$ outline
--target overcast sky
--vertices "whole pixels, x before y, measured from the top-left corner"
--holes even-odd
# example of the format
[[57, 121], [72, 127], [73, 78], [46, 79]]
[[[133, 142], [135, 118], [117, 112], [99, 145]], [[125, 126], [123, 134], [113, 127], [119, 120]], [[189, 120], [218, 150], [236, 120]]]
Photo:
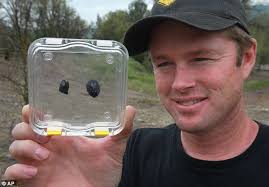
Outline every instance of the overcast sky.
[[[128, 5], [134, 0], [69, 0], [71, 6], [76, 9], [76, 10], [81, 17], [90, 23], [91, 21], [95, 22], [96, 20], [97, 14], [101, 15], [102, 16], [104, 15], [110, 11], [114, 11], [119, 9], [126, 10], [128, 9]], [[152, 6], [152, 0], [145, 0], [145, 1], [148, 5], [149, 10]], [[255, 2], [265, 2], [269, 3], [269, 0], [255, 0]]]
[[262, 3], [269, 3], [269, 0], [255, 0], [255, 2]]
[[[134, 0], [69, 0], [71, 6], [76, 9], [76, 10], [81, 17], [86, 20], [90, 23], [92, 21], [96, 21], [97, 14], [101, 15], [102, 16], [104, 15], [110, 11], [114, 11], [119, 9], [126, 10], [128, 9], [128, 5]], [[149, 3], [148, 8], [150, 8], [152, 7], [152, 0], [145, 0], [145, 1], [148, 5]]]

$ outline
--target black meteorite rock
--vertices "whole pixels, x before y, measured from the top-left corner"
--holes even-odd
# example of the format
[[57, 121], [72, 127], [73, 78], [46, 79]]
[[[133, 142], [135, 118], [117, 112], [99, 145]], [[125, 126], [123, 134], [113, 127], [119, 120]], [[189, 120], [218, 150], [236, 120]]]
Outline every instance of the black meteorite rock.
[[99, 81], [93, 80], [91, 80], [87, 82], [86, 87], [87, 91], [90, 96], [94, 97], [94, 98], [98, 96], [100, 92], [100, 86], [98, 82]]
[[59, 91], [64, 94], [68, 94], [69, 86], [69, 82], [65, 80], [62, 80], [59, 86]]

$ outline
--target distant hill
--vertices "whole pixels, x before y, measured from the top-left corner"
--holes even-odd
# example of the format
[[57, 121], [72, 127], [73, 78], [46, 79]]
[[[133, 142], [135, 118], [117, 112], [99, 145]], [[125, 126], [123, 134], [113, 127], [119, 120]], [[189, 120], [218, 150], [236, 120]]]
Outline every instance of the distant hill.
[[249, 12], [249, 18], [248, 16], [249, 21], [253, 20], [256, 17], [267, 12], [269, 12], [269, 3], [265, 3], [267, 4], [256, 4], [252, 6], [250, 11]]

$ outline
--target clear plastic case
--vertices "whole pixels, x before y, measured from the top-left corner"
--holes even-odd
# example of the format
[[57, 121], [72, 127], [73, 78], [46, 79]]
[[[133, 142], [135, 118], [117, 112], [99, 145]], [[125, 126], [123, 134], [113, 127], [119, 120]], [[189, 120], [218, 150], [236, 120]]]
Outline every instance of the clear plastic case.
[[127, 49], [120, 43], [115, 41], [54, 38], [42, 38], [33, 42], [28, 49], [28, 71], [30, 118], [30, 123], [34, 131], [41, 135], [53, 135], [70, 136], [77, 135], [81, 136], [100, 137], [118, 134], [123, 128], [123, 123], [125, 107], [126, 103], [128, 55]]

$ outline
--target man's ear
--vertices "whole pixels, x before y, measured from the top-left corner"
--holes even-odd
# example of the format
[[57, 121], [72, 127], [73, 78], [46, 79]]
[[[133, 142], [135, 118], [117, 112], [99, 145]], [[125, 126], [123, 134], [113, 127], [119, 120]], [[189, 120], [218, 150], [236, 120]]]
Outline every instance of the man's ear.
[[242, 61], [242, 65], [241, 63], [242, 69], [242, 71], [244, 79], [247, 79], [249, 76], [251, 72], [254, 67], [256, 61], [256, 57], [257, 43], [256, 39], [252, 38], [251, 41], [251, 46], [243, 52]]

